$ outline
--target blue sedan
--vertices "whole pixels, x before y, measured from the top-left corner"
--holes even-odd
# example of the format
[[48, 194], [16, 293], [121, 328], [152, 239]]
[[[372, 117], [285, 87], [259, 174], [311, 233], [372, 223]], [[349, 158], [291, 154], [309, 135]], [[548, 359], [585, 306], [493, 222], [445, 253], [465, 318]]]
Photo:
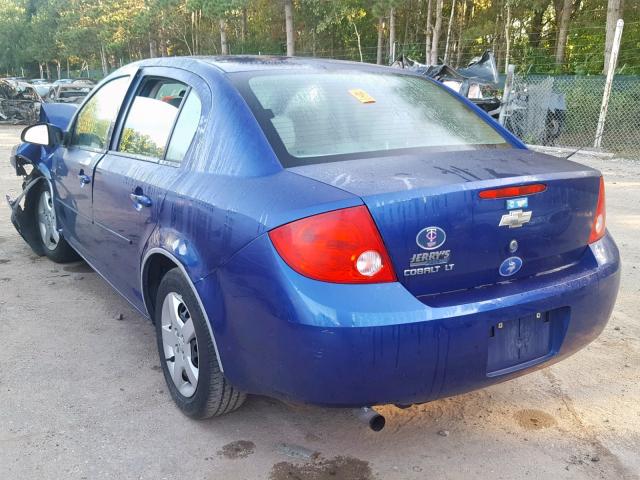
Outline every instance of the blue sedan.
[[408, 72], [372, 65], [309, 59], [262, 57], [154, 58], [125, 66], [104, 79], [80, 105], [43, 105], [41, 123], [26, 128], [11, 163], [24, 179], [22, 197], [11, 201], [13, 224], [34, 251], [59, 263], [83, 258], [117, 291], [155, 324], [160, 361], [169, 390], [178, 407], [190, 417], [203, 418], [235, 411], [250, 393], [327, 406], [360, 407], [389, 403], [409, 405], [477, 389], [539, 369], [574, 353], [599, 336], [612, 311], [619, 286], [620, 261], [617, 247], [606, 229], [604, 186], [601, 173], [583, 165], [533, 152], [471, 103], [440, 84]]

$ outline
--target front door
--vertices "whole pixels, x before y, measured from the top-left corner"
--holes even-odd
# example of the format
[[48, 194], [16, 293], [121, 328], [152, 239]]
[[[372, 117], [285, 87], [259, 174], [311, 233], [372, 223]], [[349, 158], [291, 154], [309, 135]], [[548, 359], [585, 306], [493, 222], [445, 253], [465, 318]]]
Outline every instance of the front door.
[[55, 150], [52, 164], [58, 222], [66, 239], [82, 254], [91, 261], [91, 253], [87, 248], [86, 241], [90, 238], [92, 229], [92, 195], [93, 169], [105, 154], [118, 112], [130, 82], [130, 76], [116, 78], [101, 86], [81, 108], [63, 145]]
[[143, 70], [136, 92], [112, 142], [112, 148], [96, 166], [93, 185], [94, 248], [98, 255], [100, 264], [114, 266], [105, 270], [112, 284], [137, 307], [142, 308], [143, 302], [140, 290], [140, 261], [147, 241], [158, 222], [158, 218], [166, 192], [181, 176], [182, 145], [190, 143], [200, 120], [201, 105], [197, 94], [184, 79], [178, 80], [172, 76], [185, 76], [169, 69], [149, 67]]

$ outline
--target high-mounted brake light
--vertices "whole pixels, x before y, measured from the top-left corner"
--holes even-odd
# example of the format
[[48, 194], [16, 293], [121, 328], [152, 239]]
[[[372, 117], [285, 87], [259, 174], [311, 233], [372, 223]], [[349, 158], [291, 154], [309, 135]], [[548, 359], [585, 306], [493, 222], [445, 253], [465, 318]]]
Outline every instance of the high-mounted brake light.
[[606, 227], [605, 191], [603, 177], [600, 177], [599, 189], [597, 205], [588, 242], [593, 243], [600, 239], [605, 235]]
[[315, 215], [281, 226], [269, 232], [270, 238], [279, 254], [290, 267], [299, 273], [313, 279], [335, 283], [373, 283], [392, 282], [396, 280], [390, 259], [380, 235], [367, 208], [363, 205]]
[[484, 190], [479, 192], [479, 197], [483, 199], [498, 199], [523, 196], [539, 193], [546, 190], [546, 184], [528, 184], [530, 185], [517, 186], [513, 186], [495, 189]]

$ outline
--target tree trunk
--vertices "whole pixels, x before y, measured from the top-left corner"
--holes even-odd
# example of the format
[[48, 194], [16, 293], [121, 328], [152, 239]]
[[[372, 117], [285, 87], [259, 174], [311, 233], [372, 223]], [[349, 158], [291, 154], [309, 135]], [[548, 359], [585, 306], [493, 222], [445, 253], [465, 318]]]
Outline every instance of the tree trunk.
[[152, 38], [150, 32], [149, 35], [149, 52], [150, 58], [154, 58], [157, 56], [156, 43], [155, 39]]
[[507, 9], [507, 14], [505, 24], [505, 43], [506, 47], [505, 58], [505, 74], [507, 74], [510, 57], [510, 34], [511, 12], [511, 8], [509, 0], [507, 0], [506, 11]]
[[391, 63], [395, 60], [394, 56], [395, 52], [394, 53], [395, 41], [395, 8], [392, 7], [390, 10], [389, 27], [389, 63]]
[[610, 61], [610, 57], [613, 44], [614, 35], [616, 27], [617, 20], [623, 17], [624, 0], [608, 0], [607, 14], [606, 33], [605, 45], [604, 66], [605, 72], [608, 67]]
[[59, 60], [55, 60], [56, 64], [57, 75], [57, 79], [61, 79], [61, 64]]
[[448, 63], [449, 59], [450, 42], [451, 32], [455, 10], [456, 0], [452, 0], [452, 5], [451, 10], [447, 32], [445, 47], [444, 64]]
[[39, 66], [40, 77], [38, 78], [44, 78], [43, 64], [39, 62], [38, 64]]
[[287, 56], [295, 56], [295, 45], [293, 23], [293, 9], [292, 0], [285, 0], [285, 15], [286, 37]]
[[109, 72], [108, 71], [108, 67], [105, 49], [103, 44], [101, 44], [101, 48], [100, 52], [101, 58], [101, 62], [103, 74], [105, 76], [107, 76]]
[[463, 35], [464, 27], [466, 22], [467, 6], [467, 0], [463, 0], [462, 7], [462, 11], [460, 16], [460, 20], [458, 36], [456, 58], [455, 64], [455, 68], [458, 68], [460, 65], [463, 49]]
[[243, 7], [242, 10], [241, 31], [241, 41], [244, 43], [246, 39], [247, 25], [247, 20], [248, 22], [247, 15], [247, 7]]
[[229, 49], [228, 45], [226, 27], [226, 23], [224, 19], [220, 18], [219, 21], [220, 34], [221, 50], [221, 55], [229, 55]]
[[429, 63], [433, 65], [438, 64], [438, 46], [441, 28], [442, 26], [442, 18], [443, 0], [436, 0], [436, 15], [432, 38], [431, 53], [431, 58]]
[[194, 11], [192, 12], [191, 13], [191, 42], [193, 54], [196, 55], [197, 53], [196, 42], [195, 37], [196, 33], [195, 20], [195, 11]]
[[558, 26], [558, 31], [555, 58], [555, 62], [557, 66], [564, 64], [566, 41], [567, 43], [568, 26], [572, 10], [573, 3], [572, 0], [564, 0]]
[[312, 30], [312, 56], [315, 57], [316, 55], [317, 41], [317, 37], [316, 28], [315, 26]]
[[384, 19], [381, 15], [378, 20], [377, 45], [377, 51], [376, 62], [378, 65], [382, 65], [383, 34], [384, 26]]
[[194, 11], [194, 35], [193, 50], [196, 55], [200, 54], [200, 32], [201, 14], [201, 10]]
[[412, 0], [409, 0], [405, 15], [405, 21], [403, 39], [403, 45], [407, 45], [409, 43], [408, 41], [408, 37], [409, 25], [410, 15], [407, 13], [413, 11], [412, 6]]
[[426, 30], [425, 53], [425, 63], [429, 64], [430, 62], [432, 35], [431, 16], [432, 18], [432, 0], [428, 0], [427, 12], [426, 25]]
[[360, 62], [363, 63], [363, 56], [361, 44], [361, 39], [360, 34], [355, 23], [356, 22], [351, 21], [351, 22], [353, 26], [357, 41], [357, 43], [359, 54]]
[[159, 44], [160, 56], [164, 57], [168, 56], [167, 43], [165, 39], [164, 22], [164, 11], [161, 11], [160, 18], [160, 26], [158, 30], [159, 34]]
[[539, 48], [541, 39], [542, 27], [544, 13], [544, 9], [534, 10], [533, 14], [530, 33], [528, 35], [529, 46], [535, 49]]
[[494, 25], [494, 32], [492, 38], [492, 49], [495, 53], [498, 47], [498, 40], [500, 32], [500, 20], [501, 10], [498, 10], [497, 14], [496, 12], [496, 17]]

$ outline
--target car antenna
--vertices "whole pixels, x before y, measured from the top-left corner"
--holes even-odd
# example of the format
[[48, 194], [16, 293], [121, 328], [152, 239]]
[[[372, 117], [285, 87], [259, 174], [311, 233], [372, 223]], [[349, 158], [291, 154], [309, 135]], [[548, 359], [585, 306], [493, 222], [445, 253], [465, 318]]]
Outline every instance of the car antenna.
[[[564, 157], [564, 159], [568, 159], [570, 158], [577, 153], [587, 147], [584, 145], [573, 151], [568, 155]], [[604, 132], [602, 132], [596, 137], [596, 141], [600, 139], [602, 136]]]
[[584, 148], [586, 147], [582, 146], [577, 149], [573, 151], [568, 155], [564, 157], [564, 159], [568, 159], [570, 158]]

